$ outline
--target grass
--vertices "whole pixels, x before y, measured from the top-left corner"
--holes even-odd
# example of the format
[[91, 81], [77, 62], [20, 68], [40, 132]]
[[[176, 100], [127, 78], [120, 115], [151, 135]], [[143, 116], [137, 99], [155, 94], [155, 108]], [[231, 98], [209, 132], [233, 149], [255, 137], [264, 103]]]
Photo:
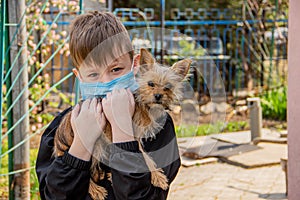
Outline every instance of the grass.
[[[37, 177], [35, 171], [34, 167], [33, 169], [30, 170], [30, 191], [31, 199], [39, 199], [39, 186]], [[6, 199], [8, 199], [9, 194], [8, 187], [8, 176], [0, 176], [0, 194], [1, 198]], [[8, 172], [8, 154], [1, 159], [1, 163], [0, 174], [7, 174]], [[30, 166], [35, 166], [36, 159], [37, 157], [38, 149], [30, 149]], [[6, 152], [8, 148], [7, 141], [8, 140], [4, 140], [3, 142], [2, 140], [2, 152]]]
[[286, 121], [287, 117], [287, 86], [282, 86], [282, 87], [267, 91], [261, 95], [261, 103], [263, 115], [264, 118], [269, 119], [277, 120]]
[[177, 137], [187, 137], [200, 136], [204, 136], [217, 133], [226, 132], [234, 132], [249, 129], [249, 126], [247, 122], [243, 121], [238, 121], [240, 122], [229, 122], [224, 124], [224, 123], [219, 122], [213, 125], [212, 124], [194, 125], [179, 126], [175, 127], [175, 130]]

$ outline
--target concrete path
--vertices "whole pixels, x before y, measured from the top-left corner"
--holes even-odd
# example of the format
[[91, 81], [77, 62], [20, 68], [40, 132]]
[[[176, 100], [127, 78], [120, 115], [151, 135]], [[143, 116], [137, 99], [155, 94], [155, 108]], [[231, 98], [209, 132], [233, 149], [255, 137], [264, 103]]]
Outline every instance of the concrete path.
[[213, 163], [204, 165], [189, 167], [181, 167], [179, 173], [175, 179], [171, 186], [168, 200], [258, 200], [262, 199], [283, 200], [287, 199], [285, 195], [285, 176], [280, 165], [250, 169], [246, 169], [239, 167], [223, 163]]
[[[279, 134], [273, 131], [263, 130], [263, 139], [274, 141], [276, 143], [258, 143], [259, 149], [255, 149], [248, 152], [241, 152], [234, 155], [224, 156], [227, 163], [217, 162], [217, 158], [196, 159], [187, 160], [183, 157], [183, 161], [192, 167], [185, 167], [181, 166], [179, 173], [171, 186], [168, 200], [258, 200], [262, 199], [283, 200], [287, 199], [285, 194], [286, 190], [285, 175], [280, 164], [280, 159], [287, 156], [287, 145], [282, 143], [281, 139]], [[226, 144], [247, 144], [250, 140], [250, 131], [225, 134], [218, 134], [205, 137], [178, 138], [178, 144], [182, 156], [189, 149], [195, 149], [201, 153], [210, 153], [219, 140], [229, 142]], [[227, 148], [229, 152], [233, 148]]]

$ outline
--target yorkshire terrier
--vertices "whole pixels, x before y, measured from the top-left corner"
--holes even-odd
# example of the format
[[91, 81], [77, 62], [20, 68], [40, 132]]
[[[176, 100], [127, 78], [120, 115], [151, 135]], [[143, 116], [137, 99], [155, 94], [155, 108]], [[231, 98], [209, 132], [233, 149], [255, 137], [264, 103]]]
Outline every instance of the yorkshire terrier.
[[[136, 78], [139, 88], [134, 94], [135, 100], [135, 111], [133, 117], [133, 125], [134, 135], [139, 144], [139, 148], [151, 173], [151, 184], [166, 190], [169, 186], [167, 177], [166, 176], [161, 168], [157, 168], [156, 164], [150, 156], [143, 150], [142, 138], [154, 138], [156, 134], [161, 130], [165, 122], [167, 111], [182, 95], [182, 82], [187, 75], [191, 64], [191, 60], [187, 59], [182, 60], [176, 63], [171, 67], [165, 67], [156, 63], [152, 55], [146, 49], [141, 49], [140, 55], [139, 72]], [[107, 192], [105, 188], [95, 184], [106, 176], [111, 180], [111, 174], [106, 172], [100, 168], [99, 160], [108, 158], [107, 145], [112, 142], [112, 133], [110, 124], [107, 121], [104, 133], [96, 142], [93, 152], [92, 163], [90, 171], [91, 173], [89, 192], [93, 199], [105, 199]], [[54, 140], [54, 156], [62, 156], [67, 149], [69, 149], [72, 143], [74, 135], [71, 125], [71, 112], [66, 114], [57, 130]]]

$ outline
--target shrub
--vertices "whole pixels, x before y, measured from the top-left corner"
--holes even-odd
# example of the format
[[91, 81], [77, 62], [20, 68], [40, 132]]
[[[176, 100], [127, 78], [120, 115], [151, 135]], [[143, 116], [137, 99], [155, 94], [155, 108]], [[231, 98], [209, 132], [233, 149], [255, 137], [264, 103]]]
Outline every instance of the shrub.
[[286, 121], [287, 113], [287, 88], [288, 87], [284, 86], [279, 88], [268, 91], [262, 94], [260, 98], [261, 98], [261, 102], [263, 117], [267, 119], [279, 120]]

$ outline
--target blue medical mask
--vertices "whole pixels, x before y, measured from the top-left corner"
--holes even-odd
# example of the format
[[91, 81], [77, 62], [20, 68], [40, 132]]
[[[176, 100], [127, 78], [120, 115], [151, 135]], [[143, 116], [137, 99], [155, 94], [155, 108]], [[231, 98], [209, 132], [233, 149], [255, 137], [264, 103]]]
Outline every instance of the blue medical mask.
[[128, 88], [133, 92], [139, 88], [138, 84], [135, 79], [134, 74], [132, 68], [131, 71], [128, 73], [109, 82], [102, 83], [102, 82], [91, 83], [87, 83], [81, 82], [79, 84], [82, 100], [85, 100], [89, 98], [98, 97], [104, 98], [108, 92], [112, 92], [114, 88], [115, 89], [126, 89]]

